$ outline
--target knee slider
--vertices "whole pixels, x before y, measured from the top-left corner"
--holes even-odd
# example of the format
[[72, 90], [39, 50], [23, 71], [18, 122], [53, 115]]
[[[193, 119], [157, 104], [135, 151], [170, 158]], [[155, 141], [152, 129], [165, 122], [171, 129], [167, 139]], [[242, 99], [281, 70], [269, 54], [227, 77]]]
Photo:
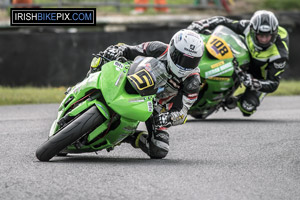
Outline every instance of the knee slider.
[[159, 130], [158, 129], [156, 133], [152, 135], [149, 145], [149, 153], [151, 158], [158, 158], [158, 159], [166, 157], [169, 151], [169, 134], [165, 131]]
[[240, 100], [240, 106], [245, 110], [249, 112], [251, 112], [255, 111], [257, 107], [258, 107], [260, 103], [259, 98], [254, 94], [253, 96], [252, 93], [248, 94], [245, 94]]

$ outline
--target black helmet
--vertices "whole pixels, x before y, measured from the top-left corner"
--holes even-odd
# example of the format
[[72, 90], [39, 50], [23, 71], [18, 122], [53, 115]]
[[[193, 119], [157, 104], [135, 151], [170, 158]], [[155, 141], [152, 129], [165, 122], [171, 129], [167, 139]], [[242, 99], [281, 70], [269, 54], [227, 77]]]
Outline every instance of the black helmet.
[[[273, 44], [276, 40], [278, 32], [278, 21], [274, 14], [272, 12], [264, 10], [260, 10], [255, 12], [250, 21], [250, 34], [255, 46], [259, 49], [266, 49]], [[258, 40], [257, 36], [260, 35], [271, 35], [271, 39], [266, 43], [262, 43]]]

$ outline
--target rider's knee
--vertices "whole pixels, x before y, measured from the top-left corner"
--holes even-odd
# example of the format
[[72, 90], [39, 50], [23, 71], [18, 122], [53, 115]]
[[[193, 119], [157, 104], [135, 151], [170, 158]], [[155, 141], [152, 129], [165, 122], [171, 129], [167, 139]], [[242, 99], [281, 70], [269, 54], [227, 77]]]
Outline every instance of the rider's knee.
[[155, 136], [151, 138], [150, 143], [150, 155], [148, 155], [152, 158], [162, 158], [166, 157], [169, 151], [169, 135], [166, 131], [158, 130], [157, 129], [157, 133], [152, 135], [156, 135]]
[[239, 100], [237, 104], [237, 105], [245, 117], [246, 116], [251, 116], [256, 110], [256, 108], [260, 105], [260, 101], [258, 97], [258, 96], [253, 93], [245, 93]]
[[166, 131], [160, 130], [156, 130], [156, 132], [152, 134], [151, 138], [145, 138], [145, 136], [142, 136], [139, 141], [139, 144], [140, 148], [152, 158], [156, 159], [160, 159], [166, 157], [169, 151], [169, 135]]

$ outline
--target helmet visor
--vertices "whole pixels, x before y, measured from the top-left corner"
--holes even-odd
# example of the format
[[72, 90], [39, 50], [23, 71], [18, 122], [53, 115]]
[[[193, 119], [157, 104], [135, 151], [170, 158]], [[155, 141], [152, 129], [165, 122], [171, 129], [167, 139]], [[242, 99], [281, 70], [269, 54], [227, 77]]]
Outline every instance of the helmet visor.
[[184, 70], [191, 70], [197, 67], [200, 61], [201, 57], [194, 57], [187, 54], [183, 53], [177, 49], [176, 50], [175, 46], [172, 46], [170, 50], [170, 56], [175, 65], [179, 67], [180, 68], [184, 68]]
[[272, 38], [272, 34], [268, 33], [257, 33], [256, 36], [257, 41], [261, 44], [268, 44], [270, 43]]

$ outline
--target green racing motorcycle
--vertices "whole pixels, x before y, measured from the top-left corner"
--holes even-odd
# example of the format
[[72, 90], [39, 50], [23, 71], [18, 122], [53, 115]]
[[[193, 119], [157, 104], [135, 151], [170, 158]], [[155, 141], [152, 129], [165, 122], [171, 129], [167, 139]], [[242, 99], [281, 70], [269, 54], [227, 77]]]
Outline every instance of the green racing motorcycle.
[[226, 109], [225, 105], [227, 100], [232, 96], [241, 84], [241, 80], [245, 74], [244, 72], [250, 64], [250, 55], [242, 37], [238, 35], [228, 28], [221, 25], [216, 27], [212, 33], [208, 34], [201, 34], [202, 37], [205, 43], [205, 50], [201, 61], [199, 64], [200, 74], [202, 85], [197, 100], [189, 110], [190, 115], [197, 119], [205, 119], [214, 112], [219, 110], [221, 108]]
[[156, 92], [154, 85], [158, 79], [155, 75], [159, 76], [163, 73], [165, 69], [153, 68], [151, 70], [140, 67], [136, 67], [130, 62], [123, 58], [123, 61], [107, 61], [105, 57], [98, 54], [91, 63], [98, 65], [103, 62], [101, 71], [91, 73], [83, 81], [68, 89], [65, 97], [59, 106], [57, 119], [53, 122], [48, 139], [36, 151], [36, 157], [41, 161], [48, 161], [56, 155], [66, 155], [70, 153], [96, 152], [105, 149], [109, 151], [122, 142], [127, 137], [135, 132], [139, 122], [144, 122], [152, 115], [153, 109], [153, 102]]

